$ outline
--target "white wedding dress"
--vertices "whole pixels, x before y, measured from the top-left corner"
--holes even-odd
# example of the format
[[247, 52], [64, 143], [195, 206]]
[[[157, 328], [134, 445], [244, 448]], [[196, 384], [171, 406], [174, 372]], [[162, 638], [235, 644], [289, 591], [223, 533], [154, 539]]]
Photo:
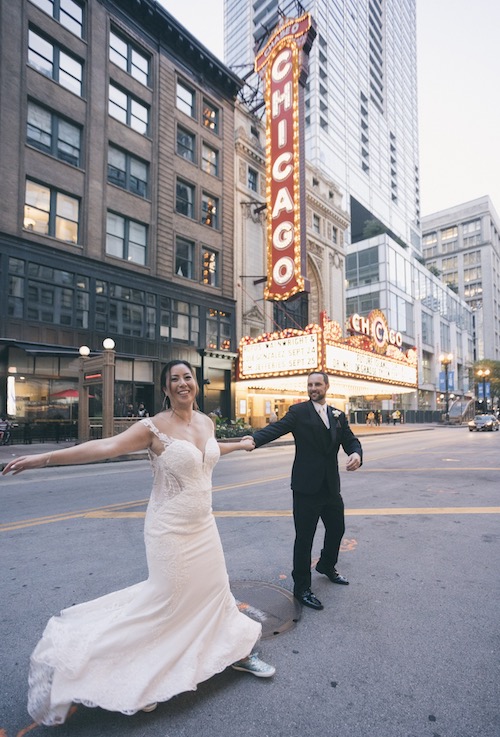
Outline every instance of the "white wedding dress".
[[211, 475], [220, 453], [215, 438], [208, 439], [204, 454], [191, 442], [170, 438], [159, 432], [150, 418], [140, 420], [163, 442], [164, 450], [159, 456], [152, 454], [153, 487], [146, 514], [144, 530], [149, 576], [146, 581], [62, 611], [60, 615], [51, 618], [31, 657], [29, 680], [28, 712], [38, 724], [55, 725], [64, 722], [71, 704], [79, 703], [131, 715], [151, 703], [165, 701], [179, 693], [196, 689], [197, 685], [250, 653], [261, 633], [261, 625], [240, 612], [231, 593], [221, 544], [211, 506]]

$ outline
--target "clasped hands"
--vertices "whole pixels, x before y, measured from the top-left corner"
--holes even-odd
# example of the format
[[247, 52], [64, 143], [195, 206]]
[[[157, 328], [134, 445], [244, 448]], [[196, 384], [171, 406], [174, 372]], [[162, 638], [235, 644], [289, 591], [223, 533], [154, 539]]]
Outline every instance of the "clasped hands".
[[249, 452], [255, 449], [255, 444], [254, 440], [252, 436], [248, 435], [249, 436], [243, 436], [240, 440], [240, 444], [241, 448]]

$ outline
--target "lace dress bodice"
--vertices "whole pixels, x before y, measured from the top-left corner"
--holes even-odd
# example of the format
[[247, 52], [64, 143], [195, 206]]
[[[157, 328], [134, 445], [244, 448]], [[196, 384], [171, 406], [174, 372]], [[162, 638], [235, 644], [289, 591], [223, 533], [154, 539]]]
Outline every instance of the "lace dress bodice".
[[[192, 443], [186, 440], [171, 438], [160, 431], [149, 417], [140, 421], [164, 444], [164, 451], [158, 455], [150, 451], [149, 453], [153, 474], [153, 486], [149, 506], [156, 522], [169, 521], [177, 526], [186, 522], [186, 518], [194, 519], [210, 512], [212, 500], [211, 494], [212, 480], [212, 471], [220, 456], [220, 452], [216, 440], [212, 437], [208, 439], [203, 453]], [[146, 527], [147, 531], [151, 520], [147, 518]]]

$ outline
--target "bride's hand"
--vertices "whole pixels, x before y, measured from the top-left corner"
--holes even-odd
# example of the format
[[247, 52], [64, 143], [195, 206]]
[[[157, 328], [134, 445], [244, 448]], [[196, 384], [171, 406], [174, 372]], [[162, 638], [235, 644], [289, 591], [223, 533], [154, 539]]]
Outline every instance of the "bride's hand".
[[50, 458], [50, 453], [43, 453], [30, 456], [21, 456], [10, 461], [4, 468], [1, 475], [5, 475], [11, 472], [15, 475], [23, 471], [43, 467], [47, 465]]
[[249, 452], [255, 449], [255, 443], [252, 436], [245, 436], [240, 439], [240, 444], [241, 448]]

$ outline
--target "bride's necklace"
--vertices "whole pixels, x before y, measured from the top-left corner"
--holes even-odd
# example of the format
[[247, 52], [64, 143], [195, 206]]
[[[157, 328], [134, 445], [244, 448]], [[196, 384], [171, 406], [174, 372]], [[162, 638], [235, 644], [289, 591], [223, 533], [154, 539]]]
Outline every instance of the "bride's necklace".
[[189, 426], [190, 426], [192, 421], [192, 417], [189, 421], [184, 418], [176, 412], [176, 411], [172, 406], [172, 413], [176, 415], [181, 421], [186, 423], [188, 427]]

